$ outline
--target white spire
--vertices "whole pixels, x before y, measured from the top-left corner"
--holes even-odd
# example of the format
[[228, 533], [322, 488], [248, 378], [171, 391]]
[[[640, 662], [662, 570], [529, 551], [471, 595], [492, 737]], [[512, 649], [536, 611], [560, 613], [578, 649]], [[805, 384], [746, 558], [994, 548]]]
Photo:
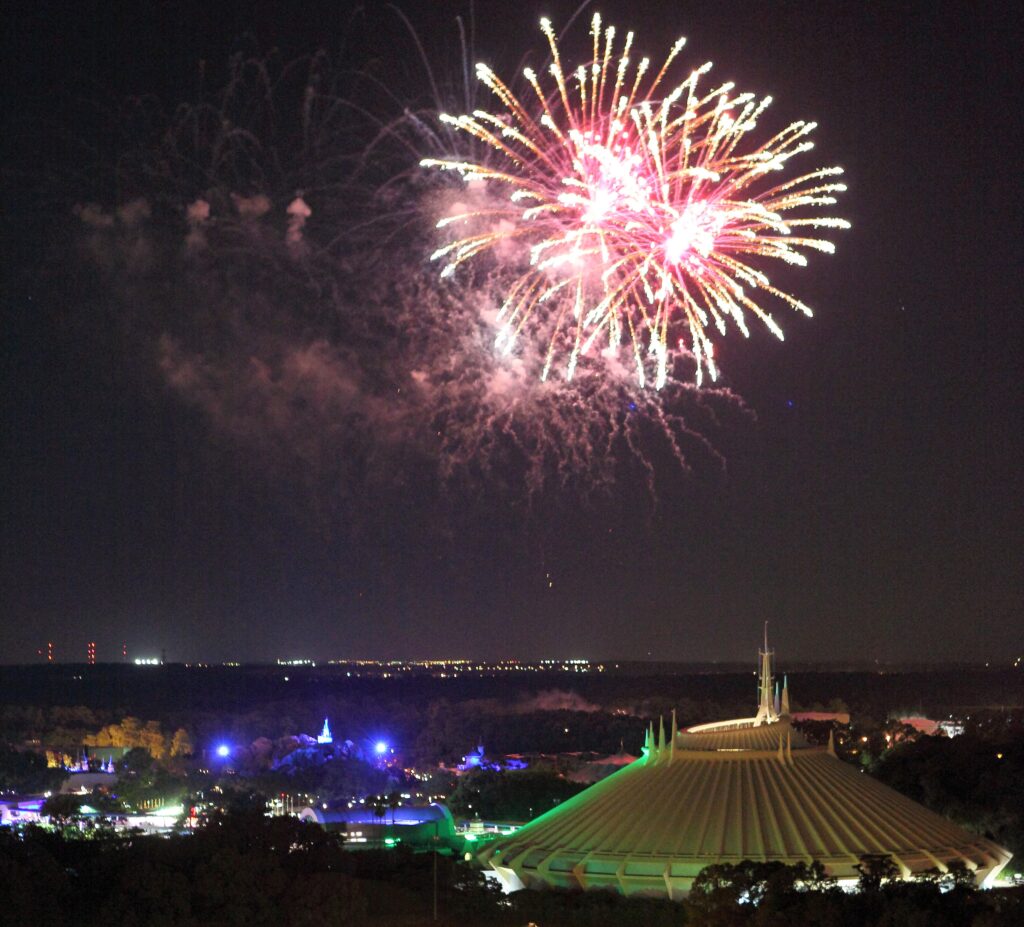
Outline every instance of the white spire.
[[764, 650], [759, 652], [760, 671], [759, 682], [759, 704], [755, 721], [755, 725], [777, 721], [779, 716], [775, 708], [773, 694], [773, 684], [771, 670], [771, 658], [773, 654], [768, 648], [767, 621], [764, 626]]

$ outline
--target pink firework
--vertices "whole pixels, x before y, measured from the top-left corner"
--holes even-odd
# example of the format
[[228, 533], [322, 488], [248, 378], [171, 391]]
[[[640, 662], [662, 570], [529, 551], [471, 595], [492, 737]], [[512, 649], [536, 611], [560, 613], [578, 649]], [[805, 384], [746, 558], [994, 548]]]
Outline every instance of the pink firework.
[[768, 257], [804, 266], [807, 251], [833, 252], [833, 244], [807, 231], [849, 228], [844, 219], [819, 215], [846, 186], [835, 180], [842, 168], [821, 168], [781, 182], [772, 182], [792, 158], [810, 150], [814, 123], [798, 121], [759, 144], [752, 134], [771, 99], [736, 92], [731, 82], [704, 91], [700, 85], [712, 64], [704, 64], [673, 86], [668, 79], [685, 40], [676, 41], [660, 70], [652, 72], [647, 57], [632, 65], [633, 32], [617, 50], [615, 30], [593, 17], [593, 60], [567, 75], [550, 21], [540, 21], [551, 50], [553, 87], [546, 91], [533, 69], [523, 71], [529, 89], [526, 103], [486, 66], [477, 65], [477, 76], [501, 102], [502, 110], [440, 119], [490, 146], [500, 155], [479, 161], [427, 159], [421, 165], [455, 171], [469, 184], [471, 196], [438, 222], [438, 228], [458, 228], [460, 237], [435, 251], [446, 278], [467, 260], [485, 252], [522, 255], [525, 266], [509, 287], [499, 314], [498, 349], [510, 353], [523, 333], [547, 339], [541, 376], [546, 379], [560, 350], [566, 354], [565, 373], [571, 380], [580, 359], [595, 347], [610, 355], [628, 343], [641, 386], [652, 376], [657, 389], [665, 384], [673, 352], [686, 350], [695, 356], [698, 385], [705, 369], [716, 379], [714, 332], [725, 335], [730, 321], [747, 336], [746, 313], [752, 313], [781, 339], [782, 331], [765, 304], [776, 300], [810, 316], [811, 310], [795, 297], [773, 286], [760, 265]]

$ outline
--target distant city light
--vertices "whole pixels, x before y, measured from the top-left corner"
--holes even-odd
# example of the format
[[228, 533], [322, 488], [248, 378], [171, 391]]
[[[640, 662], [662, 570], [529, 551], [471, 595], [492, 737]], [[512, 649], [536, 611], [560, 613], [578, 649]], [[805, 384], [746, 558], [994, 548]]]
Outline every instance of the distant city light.
[[231, 754], [231, 749], [229, 745], [225, 744], [217, 745], [216, 752], [217, 756], [222, 758], [226, 758]]
[[375, 745], [375, 750], [377, 754], [384, 754], [388, 751], [388, 746], [386, 742], [382, 741], [378, 741]]

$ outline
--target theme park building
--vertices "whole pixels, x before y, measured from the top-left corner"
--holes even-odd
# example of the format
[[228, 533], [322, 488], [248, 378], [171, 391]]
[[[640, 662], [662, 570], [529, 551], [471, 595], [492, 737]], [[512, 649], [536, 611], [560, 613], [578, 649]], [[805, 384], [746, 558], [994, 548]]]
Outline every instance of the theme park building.
[[1009, 851], [946, 820], [836, 757], [831, 736], [827, 747], [813, 747], [790, 724], [788, 685], [774, 691], [767, 640], [761, 656], [758, 711], [754, 717], [707, 724], [677, 731], [674, 713], [669, 730], [649, 728], [642, 757], [518, 830], [489, 844], [480, 854], [510, 891], [526, 887], [600, 888], [672, 897], [686, 895], [700, 871], [711, 864], [753, 861], [790, 864], [818, 862], [841, 884], [855, 882], [862, 856], [881, 854], [890, 856], [903, 877], [960, 861], [974, 873], [977, 884], [988, 885], [1010, 859]]

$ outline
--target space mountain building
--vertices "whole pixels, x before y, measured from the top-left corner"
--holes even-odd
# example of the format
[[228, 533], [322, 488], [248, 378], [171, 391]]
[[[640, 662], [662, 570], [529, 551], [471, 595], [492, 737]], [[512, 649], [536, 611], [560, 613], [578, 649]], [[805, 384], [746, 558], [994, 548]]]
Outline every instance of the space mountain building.
[[1011, 858], [1010, 852], [991, 841], [967, 831], [882, 784], [836, 756], [831, 736], [827, 747], [812, 746], [790, 725], [788, 685], [774, 692], [767, 640], [761, 658], [758, 711], [754, 717], [699, 725], [680, 732], [673, 716], [669, 729], [649, 727], [642, 757], [508, 836], [492, 841], [479, 855], [510, 891], [526, 887], [599, 888], [677, 898], [687, 894], [700, 871], [711, 864], [747, 861], [791, 863], [819, 861], [840, 884], [856, 881], [862, 855], [889, 854], [904, 878], [960, 860], [983, 886], [990, 883]]

